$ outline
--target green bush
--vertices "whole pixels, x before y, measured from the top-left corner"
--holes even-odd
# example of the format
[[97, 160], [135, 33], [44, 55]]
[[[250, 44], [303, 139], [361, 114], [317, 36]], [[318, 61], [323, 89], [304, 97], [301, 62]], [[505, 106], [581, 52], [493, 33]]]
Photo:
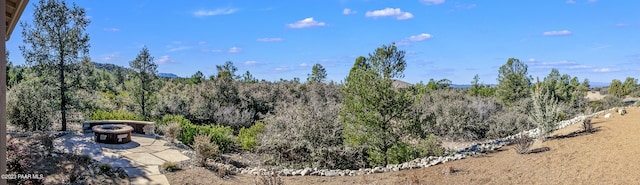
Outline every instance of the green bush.
[[99, 111], [95, 111], [89, 119], [90, 120], [129, 120], [144, 121], [144, 119], [138, 116], [131, 112], [119, 110], [113, 111], [109, 111], [97, 110]]
[[202, 134], [211, 136], [210, 138], [211, 142], [215, 143], [215, 144], [219, 145], [221, 151], [228, 151], [233, 145], [233, 141], [230, 136], [231, 136], [233, 132], [232, 128], [228, 126], [210, 125], [196, 125], [189, 123], [182, 123], [181, 126], [181, 133], [178, 140], [185, 144], [189, 145], [193, 144], [194, 138], [197, 134]]
[[266, 125], [263, 122], [259, 121], [252, 126], [248, 128], [241, 128], [238, 135], [238, 142], [241, 147], [246, 150], [253, 150], [258, 144], [258, 135], [264, 130]]
[[177, 115], [167, 114], [168, 115], [164, 115], [160, 121], [157, 122], [158, 126], [166, 125], [168, 123], [172, 122], [177, 123], [181, 125], [186, 124], [191, 124], [191, 121], [185, 118], [181, 115]]

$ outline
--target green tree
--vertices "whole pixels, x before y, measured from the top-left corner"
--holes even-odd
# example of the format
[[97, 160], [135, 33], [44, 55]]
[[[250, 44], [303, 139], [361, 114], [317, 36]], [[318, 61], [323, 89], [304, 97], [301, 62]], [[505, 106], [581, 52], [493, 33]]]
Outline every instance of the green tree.
[[307, 82], [316, 83], [320, 83], [325, 81], [327, 75], [326, 72], [325, 68], [320, 64], [315, 64], [312, 68], [312, 73], [310, 74], [308, 74]]
[[497, 81], [499, 82], [496, 93], [500, 100], [504, 103], [508, 105], [513, 103], [521, 99], [528, 98], [530, 95], [531, 78], [528, 74], [527, 69], [527, 65], [515, 58], [509, 58], [506, 64], [505, 64], [500, 67], [498, 76]]
[[403, 78], [404, 76], [403, 72], [406, 66], [406, 62], [404, 59], [405, 55], [405, 51], [401, 50], [398, 50], [394, 42], [390, 45], [384, 45], [376, 49], [375, 53], [370, 53], [366, 61], [372, 68], [375, 72], [379, 74], [382, 78], [386, 79], [397, 78]]
[[150, 100], [153, 95], [155, 91], [155, 87], [153, 83], [156, 78], [157, 70], [157, 64], [153, 61], [153, 57], [150, 55], [149, 51], [145, 45], [137, 56], [135, 60], [129, 62], [130, 67], [134, 70], [137, 84], [133, 92], [137, 104], [140, 106], [141, 114], [145, 120], [149, 118], [149, 110], [151, 102]]
[[217, 71], [218, 71], [217, 78], [231, 78], [231, 79], [235, 77], [235, 72], [237, 71], [237, 67], [234, 66], [233, 62], [229, 61], [228, 61], [223, 65], [216, 65]]
[[488, 97], [493, 96], [495, 93], [495, 88], [490, 87], [489, 85], [485, 85], [481, 83], [480, 84], [480, 79], [478, 75], [477, 74], [474, 76], [474, 80], [471, 83], [472, 86], [471, 87], [469, 90], [469, 95], [473, 96]]
[[[348, 146], [364, 147], [368, 149], [369, 159], [370, 165], [385, 165], [394, 159], [390, 158], [392, 152], [392, 148], [397, 148], [401, 145], [399, 129], [394, 129], [394, 123], [402, 123], [405, 119], [413, 100], [406, 91], [401, 91], [397, 89], [393, 88], [391, 78], [396, 77], [401, 77], [406, 64], [404, 60], [404, 51], [397, 51], [393, 45], [390, 47], [384, 45], [378, 49], [365, 61], [371, 61], [371, 63], [357, 63], [363, 61], [358, 59], [346, 80], [343, 90], [344, 95], [343, 106], [340, 113], [344, 128], [343, 135], [345, 139], [344, 142]], [[371, 68], [361, 67], [362, 66], [371, 66]]]
[[49, 1], [41, 0], [35, 5], [33, 17], [33, 26], [26, 23], [21, 23], [23, 30], [23, 42], [28, 46], [20, 46], [26, 62], [28, 66], [33, 66], [40, 77], [47, 77], [54, 76], [58, 79], [52, 80], [48, 78], [44, 79], [44, 83], [55, 83], [47, 81], [55, 81], [58, 94], [55, 98], [59, 101], [59, 110], [62, 118], [61, 122], [62, 126], [61, 130], [65, 131], [67, 123], [67, 111], [70, 107], [69, 102], [69, 94], [74, 88], [73, 80], [68, 79], [70, 74], [76, 73], [76, 69], [80, 60], [80, 55], [87, 55], [89, 51], [89, 38], [88, 34], [84, 33], [90, 21], [88, 20], [84, 9], [75, 5], [68, 7], [65, 1], [47, 0]]
[[614, 79], [610, 84], [608, 91], [608, 94], [615, 96], [619, 98], [623, 97], [624, 95], [624, 91], [622, 82], [620, 80]]
[[200, 71], [198, 71], [190, 77], [187, 82], [189, 84], [197, 84], [201, 83], [204, 79], [204, 74]]
[[624, 95], [630, 95], [634, 92], [635, 92], [637, 88], [638, 80], [634, 78], [630, 77], [627, 77], [623, 83], [622, 86], [622, 90]]
[[256, 83], [259, 81], [248, 71], [247, 70], [243, 76], [242, 75], [241, 81], [245, 82], [246, 83]]

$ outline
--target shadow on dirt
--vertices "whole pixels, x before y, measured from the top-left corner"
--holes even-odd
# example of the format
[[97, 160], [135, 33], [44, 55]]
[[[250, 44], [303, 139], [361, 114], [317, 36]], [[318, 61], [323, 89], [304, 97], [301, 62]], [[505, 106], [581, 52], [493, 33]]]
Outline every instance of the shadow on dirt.
[[595, 127], [597, 128], [593, 128], [590, 132], [588, 131], [583, 130], [575, 131], [571, 133], [564, 135], [558, 135], [547, 138], [550, 140], [557, 140], [571, 138], [586, 135], [592, 134], [600, 131], [601, 130], [600, 128], [602, 127]]
[[546, 152], [552, 150], [548, 147], [543, 147], [539, 148], [533, 149], [529, 151], [529, 154], [534, 154]]

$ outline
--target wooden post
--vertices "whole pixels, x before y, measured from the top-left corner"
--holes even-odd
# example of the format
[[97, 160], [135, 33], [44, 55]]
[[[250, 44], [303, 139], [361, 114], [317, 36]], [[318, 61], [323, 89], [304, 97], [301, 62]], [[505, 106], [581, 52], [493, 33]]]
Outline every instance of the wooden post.
[[[7, 34], [7, 23], [5, 14], [6, 10], [6, 0], [0, 0], [0, 12], [4, 13], [0, 18], [0, 24], [3, 24], [0, 28], [0, 35], [5, 38], [0, 45], [0, 141], [0, 175], [3, 175], [7, 173], [7, 141], [6, 139], [7, 131], [6, 94], [7, 88], [6, 83], [7, 79], [6, 62], [6, 40], [8, 39]], [[0, 184], [7, 184], [6, 179], [0, 179]]]

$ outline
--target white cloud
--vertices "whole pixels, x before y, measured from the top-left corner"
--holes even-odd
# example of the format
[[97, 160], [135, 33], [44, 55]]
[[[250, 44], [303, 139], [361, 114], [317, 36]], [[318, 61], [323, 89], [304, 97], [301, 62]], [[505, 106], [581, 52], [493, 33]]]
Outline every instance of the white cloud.
[[183, 46], [175, 47], [169, 46], [166, 48], [169, 48], [165, 51], [170, 52], [180, 51], [183, 50], [189, 49], [192, 48], [187, 46]]
[[281, 66], [274, 69], [276, 71], [288, 71], [293, 70], [293, 68], [286, 66]]
[[287, 24], [288, 27], [293, 28], [301, 28], [316, 27], [325, 26], [326, 24], [327, 23], [316, 21], [313, 17], [309, 17], [291, 24]]
[[421, 33], [421, 34], [409, 36], [410, 37], [405, 38], [400, 41], [396, 43], [396, 46], [410, 46], [412, 42], [418, 42], [423, 41], [429, 39], [433, 37], [431, 34], [425, 33]]
[[205, 41], [201, 41], [197, 43], [200, 45], [204, 45], [208, 43]]
[[399, 8], [386, 8], [381, 10], [367, 11], [365, 15], [367, 17], [375, 17], [373, 18], [381, 17], [394, 17], [399, 20], [404, 20], [413, 18], [413, 15], [409, 12], [405, 12], [403, 11]]
[[259, 63], [255, 61], [246, 61], [245, 60], [244, 65], [249, 66], [257, 65]]
[[551, 31], [543, 32], [543, 35], [546, 36], [561, 36], [570, 35], [573, 33], [567, 30], [562, 30], [560, 31]]
[[117, 53], [112, 53], [114, 54], [105, 55], [107, 56], [103, 56], [99, 59], [103, 62], [112, 62], [119, 58], [119, 54]]
[[597, 0], [588, 0], [588, 2], [593, 3], [599, 1]]
[[116, 28], [104, 28], [104, 31], [113, 32], [117, 32], [121, 30], [117, 28]]
[[344, 9], [343, 10], [343, 14], [345, 15], [356, 14], [357, 12], [357, 11], [349, 9], [350, 8], [346, 8]]
[[301, 67], [307, 67], [311, 65], [306, 63], [302, 63], [298, 65]]
[[235, 13], [237, 10], [238, 9], [222, 8], [221, 9], [209, 10], [200, 10], [193, 12], [193, 15], [197, 17], [213, 16], [218, 15], [223, 15]]
[[608, 72], [612, 72], [612, 69], [608, 68], [599, 68], [591, 70], [594, 72], [604, 73]]
[[156, 63], [161, 64], [175, 63], [175, 61], [174, 60], [169, 57], [171, 56], [165, 55], [164, 55], [160, 57], [155, 60]]
[[260, 38], [256, 39], [256, 41], [261, 42], [280, 42], [284, 40], [284, 39], [276, 37], [272, 38]]
[[567, 0], [566, 3], [569, 4], [574, 4], [577, 3], [573, 0]]
[[437, 5], [441, 4], [445, 2], [445, 0], [420, 0], [421, 3], [428, 5]]
[[410, 41], [415, 42], [426, 40], [432, 38], [432, 35], [431, 35], [427, 33], [422, 33], [420, 34], [411, 36], [405, 39], [406, 40]]
[[242, 51], [242, 48], [236, 47], [231, 47], [233, 48], [229, 48], [227, 52], [230, 53], [238, 53]]

